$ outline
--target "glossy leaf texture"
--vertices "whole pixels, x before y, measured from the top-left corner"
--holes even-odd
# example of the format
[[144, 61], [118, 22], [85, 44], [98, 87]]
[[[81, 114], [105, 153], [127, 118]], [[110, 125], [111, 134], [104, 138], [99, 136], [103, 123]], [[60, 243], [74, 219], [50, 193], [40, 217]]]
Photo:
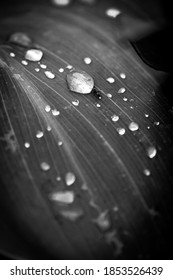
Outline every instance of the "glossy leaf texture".
[[[1, 20], [2, 37], [4, 41], [0, 47], [0, 79], [1, 109], [0, 113], [1, 131], [0, 137], [1, 151], [0, 163], [2, 184], [0, 188], [1, 210], [1, 251], [14, 258], [89, 259], [165, 258], [169, 256], [168, 246], [172, 244], [172, 146], [172, 119], [167, 101], [159, 91], [160, 83], [165, 74], [153, 71], [142, 62], [128, 42], [121, 43], [118, 39], [119, 29], [116, 24], [116, 19], [108, 18], [105, 14], [106, 4], [98, 6], [75, 3], [62, 9], [44, 1], [44, 5], [33, 5], [15, 16], [10, 16]], [[70, 91], [67, 82], [67, 76], [72, 70], [70, 66], [77, 71], [86, 71], [94, 80], [96, 89], [102, 95], [100, 100], [94, 92], [84, 95]], [[8, 42], [9, 35], [20, 31], [32, 39], [32, 47], [43, 51], [43, 57], [40, 62], [25, 62], [25, 53], [30, 48]], [[91, 63], [85, 63], [85, 58], [91, 58]], [[55, 75], [50, 78], [46, 71]]]

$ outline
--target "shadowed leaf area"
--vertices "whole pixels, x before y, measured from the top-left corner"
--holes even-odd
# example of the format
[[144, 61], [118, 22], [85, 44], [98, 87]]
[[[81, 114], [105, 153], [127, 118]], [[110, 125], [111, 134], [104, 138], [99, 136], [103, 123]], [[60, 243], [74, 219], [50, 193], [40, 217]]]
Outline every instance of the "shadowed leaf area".
[[[118, 1], [115, 7], [123, 12], [116, 19], [106, 16], [105, 11], [114, 3], [110, 1], [98, 1], [91, 5], [74, 0], [69, 6], [61, 8], [48, 1], [22, 1], [27, 3], [10, 6], [1, 16], [0, 77], [0, 154], [0, 168], [1, 172], [0, 203], [1, 224], [0, 235], [0, 253], [10, 258], [29, 259], [166, 259], [172, 257], [172, 118], [168, 101], [160, 91], [160, 86], [165, 77], [165, 73], [154, 70], [145, 65], [127, 40], [120, 40], [120, 26], [117, 20], [128, 10], [124, 1]], [[84, 71], [94, 79], [95, 86], [91, 94], [72, 93], [67, 82], [67, 74]], [[10, 41], [9, 37], [16, 32], [25, 33], [31, 40], [26, 47]], [[33, 62], [24, 58], [28, 49], [38, 49], [43, 53], [42, 60]]]

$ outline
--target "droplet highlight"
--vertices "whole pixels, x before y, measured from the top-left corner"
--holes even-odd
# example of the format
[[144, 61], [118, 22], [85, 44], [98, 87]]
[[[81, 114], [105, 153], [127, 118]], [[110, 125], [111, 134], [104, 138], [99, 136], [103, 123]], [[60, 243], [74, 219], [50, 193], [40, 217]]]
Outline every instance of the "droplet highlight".
[[129, 130], [132, 131], [137, 131], [139, 129], [139, 125], [137, 123], [133, 122], [132, 121], [129, 125]]
[[120, 73], [120, 77], [123, 79], [126, 79], [126, 74], [124, 73]]
[[60, 73], [63, 73], [64, 71], [63, 67], [62, 69], [61, 67], [59, 70]]
[[90, 65], [92, 61], [90, 57], [85, 57], [84, 60], [85, 64], [89, 65], [89, 63]]
[[106, 14], [108, 17], [115, 18], [121, 13], [118, 9], [114, 8], [110, 8], [106, 10]]
[[145, 169], [144, 172], [144, 173], [146, 176], [150, 176], [151, 174], [150, 170], [149, 169]]
[[50, 165], [48, 163], [44, 162], [43, 161], [40, 165], [41, 169], [44, 171], [48, 171], [50, 169]]
[[46, 112], [50, 112], [51, 110], [51, 109], [50, 105], [46, 105], [45, 108], [45, 109]]
[[52, 194], [49, 196], [51, 200], [52, 200], [59, 203], [66, 204], [70, 204], [74, 202], [74, 198], [75, 198], [74, 192], [70, 191], [58, 191], [60, 192], [56, 192]]
[[48, 66], [44, 64], [40, 64], [40, 66], [42, 69], [46, 69], [47, 67]]
[[118, 116], [114, 114], [111, 118], [111, 119], [113, 122], [117, 122], [119, 120], [119, 116]]
[[123, 87], [119, 89], [118, 92], [119, 93], [123, 93], [127, 90]]
[[68, 172], [65, 177], [65, 181], [67, 186], [71, 186], [73, 183], [74, 185], [74, 183], [76, 179], [75, 175], [73, 174], [75, 173], [69, 172]]
[[86, 94], [90, 94], [93, 89], [94, 85], [94, 81], [92, 77], [90, 75], [83, 71], [80, 72], [74, 71], [67, 74], [67, 83], [70, 90], [77, 93]]
[[109, 77], [106, 79], [108, 83], [112, 83], [111, 84], [115, 82], [115, 79], [113, 77]]
[[15, 57], [15, 55], [12, 51], [10, 54], [10, 57]]
[[28, 61], [24, 60], [22, 60], [21, 63], [26, 66], [28, 65]]
[[25, 142], [24, 144], [25, 148], [29, 148], [30, 147], [30, 143], [29, 142]]
[[57, 5], [58, 6], [66, 6], [70, 4], [71, 0], [52, 0], [53, 4]]
[[100, 229], [104, 231], [108, 230], [110, 228], [111, 222], [110, 224], [110, 219], [108, 215], [108, 211], [107, 210], [103, 212], [98, 216], [98, 218], [93, 220], [93, 221], [99, 228]]
[[56, 78], [55, 77], [55, 73], [54, 75], [51, 71], [45, 71], [44, 74], [45, 74], [47, 78], [52, 79]]
[[157, 152], [156, 148], [153, 146], [151, 147], [150, 147], [147, 149], [147, 153], [148, 157], [152, 159], [153, 158], [156, 156]]
[[26, 51], [25, 55], [25, 59], [27, 59], [27, 60], [35, 62], [40, 61], [43, 55], [43, 52], [41, 50], [35, 49], [30, 49]]
[[79, 100], [75, 100], [73, 102], [72, 100], [72, 104], [75, 106], [78, 106], [79, 104]]
[[42, 138], [44, 134], [42, 131], [38, 131], [36, 135], [37, 138]]
[[124, 128], [118, 128], [117, 130], [118, 134], [122, 136], [123, 135], [124, 135], [126, 131], [125, 130]]

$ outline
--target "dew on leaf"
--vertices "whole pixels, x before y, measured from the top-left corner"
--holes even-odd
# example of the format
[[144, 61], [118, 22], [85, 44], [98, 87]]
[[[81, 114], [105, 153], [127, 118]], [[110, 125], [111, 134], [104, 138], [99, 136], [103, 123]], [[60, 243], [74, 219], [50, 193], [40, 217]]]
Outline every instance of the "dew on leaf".
[[144, 173], [146, 176], [150, 176], [151, 174], [150, 170], [148, 169], [144, 169]]
[[153, 125], [159, 126], [160, 122], [158, 121], [153, 123], [155, 124]]
[[38, 72], [41, 70], [39, 68], [35, 68], [35, 71]]
[[106, 10], [106, 15], [109, 17], [115, 18], [121, 13], [118, 9], [114, 8], [110, 8]]
[[73, 67], [72, 65], [67, 65], [66, 68], [70, 70], [74, 68]]
[[47, 67], [48, 66], [44, 64], [40, 64], [40, 66], [42, 69], [46, 69]]
[[50, 165], [48, 163], [44, 162], [43, 161], [40, 165], [41, 169], [44, 171], [48, 171], [50, 169]]
[[52, 129], [50, 125], [47, 126], [47, 131], [51, 131], [51, 129]]
[[123, 79], [127, 78], [126, 77], [126, 74], [124, 73], [120, 73], [120, 77]]
[[85, 64], [89, 64], [87, 65], [91, 64], [92, 61], [90, 57], [85, 57], [84, 60]]
[[25, 148], [29, 148], [30, 147], [30, 143], [29, 142], [25, 142], [24, 144]]
[[62, 146], [63, 144], [63, 142], [62, 141], [58, 141], [58, 146]]
[[104, 231], [109, 229], [111, 225], [109, 215], [108, 217], [108, 212], [107, 210], [99, 214], [98, 218], [93, 220], [92, 220], [99, 228], [100, 229]]
[[11, 57], [15, 57], [15, 55], [12, 51], [10, 54]]
[[62, 69], [61, 67], [59, 70], [60, 73], [63, 73], [64, 71], [63, 67]]
[[137, 123], [133, 122], [132, 121], [129, 125], [129, 130], [134, 131], [138, 130], [139, 129], [139, 125]]
[[72, 100], [72, 104], [75, 106], [78, 106], [79, 104], [79, 100], [75, 100], [73, 102]]
[[31, 38], [26, 34], [21, 32], [17, 32], [13, 34], [12, 34], [9, 39], [9, 42], [20, 45], [26, 47], [30, 46], [32, 42]]
[[149, 114], [145, 113], [145, 117], [148, 118], [149, 116]]
[[152, 159], [153, 158], [156, 156], [157, 152], [156, 148], [153, 146], [152, 146], [147, 149], [147, 153], [148, 157]]
[[61, 191], [53, 193], [49, 196], [51, 200], [61, 203], [66, 204], [70, 204], [74, 202], [74, 198], [75, 196], [73, 191]]
[[69, 172], [65, 175], [65, 181], [67, 186], [70, 186], [75, 182], [76, 178], [74, 174], [75, 173]]
[[41, 50], [35, 49], [30, 49], [26, 51], [25, 55], [25, 59], [27, 59], [27, 60], [35, 62], [40, 61], [43, 55], [43, 52]]
[[77, 72], [78, 71], [73, 71], [68, 74], [67, 75], [67, 83], [70, 90], [77, 93], [86, 94], [90, 94], [93, 89], [94, 85], [94, 81], [92, 77], [90, 75], [83, 71]]
[[114, 114], [115, 115], [111, 116], [111, 118], [113, 122], [117, 122], [119, 120], [119, 116], [118, 116]]
[[57, 5], [58, 6], [66, 6], [70, 4], [71, 0], [52, 0], [53, 4]]
[[73, 222], [77, 221], [78, 219], [82, 217], [84, 213], [83, 212], [81, 209], [77, 209], [75, 210], [61, 210], [60, 213], [63, 217]]
[[128, 100], [125, 96], [123, 99], [125, 102], [128, 101]]
[[50, 79], [54, 79], [55, 78], [55, 74], [54, 74], [50, 71], [46, 71], [44, 72], [46, 76], [46, 77]]
[[112, 98], [112, 94], [108, 93], [107, 96], [108, 98]]
[[51, 110], [51, 109], [50, 105], [46, 105], [45, 108], [45, 109], [46, 112], [50, 112]]
[[26, 66], [27, 64], [28, 66], [28, 61], [24, 60], [22, 60], [21, 63]]
[[42, 131], [38, 131], [36, 135], [37, 138], [39, 138], [43, 137], [44, 133]]
[[52, 109], [52, 112], [53, 116], [57, 116], [60, 115], [60, 111], [59, 111], [56, 109]]
[[56, 180], [59, 181], [61, 181], [61, 177], [59, 176], [57, 176]]
[[123, 87], [119, 89], [118, 92], [119, 93], [123, 93], [127, 90]]
[[123, 128], [118, 128], [117, 131], [119, 135], [124, 135], [125, 133], [125, 129]]
[[109, 77], [105, 80], [107, 80], [107, 82], [111, 83], [111, 84], [115, 82], [115, 79], [113, 77]]
[[97, 102], [96, 107], [100, 108], [102, 106], [98, 103]]

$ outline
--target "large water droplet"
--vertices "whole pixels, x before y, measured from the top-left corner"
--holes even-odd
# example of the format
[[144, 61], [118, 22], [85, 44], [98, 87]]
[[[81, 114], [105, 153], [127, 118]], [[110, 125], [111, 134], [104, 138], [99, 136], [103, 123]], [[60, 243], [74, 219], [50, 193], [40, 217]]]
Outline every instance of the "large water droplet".
[[63, 191], [65, 192], [60, 191], [58, 192], [56, 192], [50, 195], [50, 199], [57, 202], [65, 204], [70, 204], [74, 202], [74, 192], [70, 191]]
[[156, 148], [153, 146], [152, 146], [147, 149], [147, 153], [148, 157], [152, 159], [153, 158], [156, 156], [157, 152]]
[[111, 118], [113, 122], [117, 122], [119, 120], [119, 116], [115, 115], [114, 114]]
[[50, 169], [50, 165], [48, 163], [44, 162], [43, 161], [40, 165], [41, 169], [44, 171], [48, 171]]
[[101, 213], [98, 217], [98, 218], [93, 220], [94, 224], [95, 222], [96, 224], [100, 229], [104, 231], [109, 229], [111, 224], [110, 223], [110, 219], [108, 215], [108, 211], [106, 209], [106, 211]]
[[109, 17], [116, 18], [121, 12], [118, 10], [114, 8], [110, 8], [106, 10], [106, 15]]
[[125, 133], [125, 129], [123, 128], [118, 128], [117, 131], [119, 135], [124, 135]]
[[83, 216], [83, 211], [81, 209], [78, 209], [74, 210], [63, 210], [60, 212], [63, 217], [73, 222], [77, 221], [77, 220]]
[[84, 60], [85, 64], [89, 64], [87, 65], [91, 64], [92, 61], [90, 57], [85, 57]]
[[137, 123], [133, 122], [132, 121], [129, 125], [129, 130], [134, 131], [138, 130], [139, 129], [139, 125]]
[[43, 137], [44, 133], [42, 131], [38, 131], [36, 135], [37, 138], [39, 138]]
[[74, 71], [67, 74], [67, 82], [70, 90], [77, 93], [85, 94], [89, 94], [93, 89], [94, 85], [94, 81], [92, 77], [90, 75], [83, 71], [77, 72], [78, 71]]
[[41, 50], [35, 49], [30, 49], [26, 51], [25, 55], [25, 59], [26, 59], [30, 61], [37, 62], [35, 61], [40, 61], [43, 55], [43, 52]]
[[55, 74], [54, 74], [50, 71], [46, 71], [44, 72], [46, 76], [46, 77], [50, 79], [54, 79], [55, 78]]
[[19, 44], [19, 45], [27, 47], [31, 45], [32, 41], [28, 35], [24, 33], [18, 32], [13, 34], [12, 34], [9, 39], [10, 42], [12, 43]]
[[65, 177], [65, 181], [67, 186], [70, 186], [75, 182], [76, 178], [74, 174], [75, 173], [69, 172], [68, 172]]
[[107, 80], [107, 82], [111, 83], [111, 84], [115, 82], [115, 79], [113, 77], [109, 77], [105, 80]]

